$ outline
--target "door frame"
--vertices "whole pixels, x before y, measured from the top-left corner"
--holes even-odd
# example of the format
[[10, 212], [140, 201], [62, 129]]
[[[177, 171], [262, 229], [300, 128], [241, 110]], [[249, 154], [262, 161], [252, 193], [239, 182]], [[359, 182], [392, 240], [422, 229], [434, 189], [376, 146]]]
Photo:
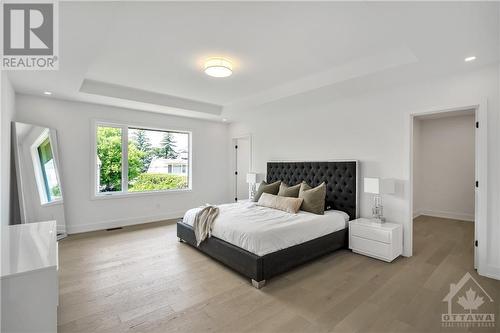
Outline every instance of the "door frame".
[[248, 133], [243, 135], [237, 136], [231, 138], [231, 152], [233, 155], [231, 159], [231, 172], [234, 177], [232, 177], [233, 181], [233, 198], [237, 198], [237, 175], [234, 174], [235, 170], [237, 170], [237, 162], [236, 153], [234, 148], [238, 140], [244, 139], [248, 140], [249, 144], [249, 152], [248, 156], [249, 162], [249, 170], [252, 171], [253, 169], [253, 149], [252, 134]]
[[474, 265], [477, 269], [479, 274], [486, 268], [487, 244], [487, 167], [488, 160], [487, 149], [487, 102], [486, 99], [480, 102], [451, 107], [441, 108], [419, 112], [414, 112], [409, 115], [410, 128], [409, 153], [409, 166], [410, 170], [409, 193], [408, 229], [409, 233], [408, 237], [409, 245], [406, 249], [406, 256], [411, 256], [413, 252], [413, 166], [413, 147], [414, 143], [413, 136], [414, 119], [419, 116], [462, 111], [471, 109], [475, 110], [475, 119], [479, 124], [479, 128], [476, 129], [475, 136], [475, 175], [476, 179], [479, 183], [479, 187], [476, 188], [475, 217], [475, 238], [478, 242], [478, 246], [475, 248]]

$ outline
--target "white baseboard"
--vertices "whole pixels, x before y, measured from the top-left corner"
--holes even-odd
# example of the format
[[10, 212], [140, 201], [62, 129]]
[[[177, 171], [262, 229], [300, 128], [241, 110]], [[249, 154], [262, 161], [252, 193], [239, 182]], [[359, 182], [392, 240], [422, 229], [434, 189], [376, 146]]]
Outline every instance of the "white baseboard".
[[[473, 222], [474, 220], [474, 215], [472, 214], [463, 213], [449, 212], [443, 211], [427, 210], [423, 209], [421, 210], [420, 210], [416, 213], [414, 213], [414, 218], [423, 215], [435, 217], [451, 219], [465, 221]], [[415, 215], [418, 213], [416, 217]]]
[[183, 210], [161, 215], [138, 217], [130, 218], [104, 221], [96, 223], [80, 225], [68, 225], [66, 229], [68, 234], [72, 234], [93, 231], [103, 230], [112, 228], [123, 227], [133, 225], [155, 222], [164, 220], [180, 218], [184, 215], [185, 211]]

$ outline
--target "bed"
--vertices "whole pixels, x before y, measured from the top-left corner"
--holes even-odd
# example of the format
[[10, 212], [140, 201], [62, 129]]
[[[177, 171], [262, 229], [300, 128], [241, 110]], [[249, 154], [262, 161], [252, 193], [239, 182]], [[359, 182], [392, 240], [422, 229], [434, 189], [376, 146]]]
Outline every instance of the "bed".
[[254, 287], [259, 288], [263, 287], [268, 279], [306, 262], [339, 249], [347, 247], [348, 234], [347, 221], [357, 218], [358, 212], [357, 178], [358, 172], [358, 161], [334, 161], [330, 162], [268, 162], [267, 167], [267, 182], [282, 181], [291, 186], [304, 181], [314, 187], [325, 181], [327, 188], [325, 202], [325, 215], [317, 215], [305, 212], [290, 214], [272, 209], [258, 206], [250, 202], [245, 202], [236, 204], [220, 205], [220, 213], [214, 226], [211, 237], [207, 239], [197, 247], [194, 232], [190, 223], [196, 210], [188, 211], [183, 220], [177, 223], [177, 235], [180, 241], [187, 243], [250, 279]]

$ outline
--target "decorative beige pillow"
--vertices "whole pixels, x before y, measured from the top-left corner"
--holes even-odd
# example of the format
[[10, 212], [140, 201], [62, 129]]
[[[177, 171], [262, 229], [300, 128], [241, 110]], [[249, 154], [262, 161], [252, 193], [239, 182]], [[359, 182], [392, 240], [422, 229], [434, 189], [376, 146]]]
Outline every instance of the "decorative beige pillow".
[[276, 209], [284, 211], [293, 214], [297, 213], [300, 209], [303, 199], [301, 198], [296, 198], [279, 196], [266, 193], [263, 193], [258, 201], [257, 205]]
[[309, 212], [320, 215], [324, 214], [325, 203], [326, 191], [326, 186], [325, 181], [316, 187], [312, 188], [306, 183], [302, 181], [300, 188], [298, 197], [303, 199], [303, 201], [300, 209]]
[[289, 186], [283, 182], [281, 182], [279, 189], [278, 196], [288, 197], [292, 197], [297, 198], [298, 196], [301, 184], [298, 184], [293, 186]]
[[273, 183], [269, 184], [267, 182], [263, 181], [262, 181], [255, 196], [253, 200], [254, 202], [258, 202], [260, 197], [263, 193], [267, 193], [275, 195], [278, 193], [281, 181], [277, 181]]

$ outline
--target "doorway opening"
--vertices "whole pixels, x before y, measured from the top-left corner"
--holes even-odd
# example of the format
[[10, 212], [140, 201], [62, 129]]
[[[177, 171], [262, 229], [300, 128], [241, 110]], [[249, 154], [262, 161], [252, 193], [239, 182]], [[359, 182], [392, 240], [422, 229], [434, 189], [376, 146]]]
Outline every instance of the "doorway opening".
[[246, 174], [252, 170], [251, 151], [251, 136], [247, 136], [233, 138], [233, 142], [234, 158], [233, 162], [234, 170], [234, 200], [237, 201], [245, 200], [249, 199], [249, 186], [246, 181]]
[[479, 105], [434, 112], [411, 115], [410, 194], [410, 238], [412, 246], [411, 250], [424, 255], [439, 251], [443, 254], [448, 251], [461, 258], [465, 264], [478, 269], [480, 261], [480, 244], [484, 236], [483, 232], [486, 221], [486, 124], [484, 112], [480, 112]]

